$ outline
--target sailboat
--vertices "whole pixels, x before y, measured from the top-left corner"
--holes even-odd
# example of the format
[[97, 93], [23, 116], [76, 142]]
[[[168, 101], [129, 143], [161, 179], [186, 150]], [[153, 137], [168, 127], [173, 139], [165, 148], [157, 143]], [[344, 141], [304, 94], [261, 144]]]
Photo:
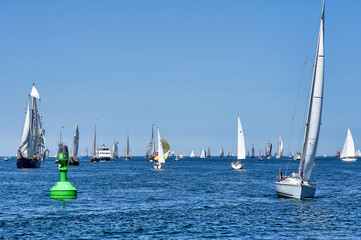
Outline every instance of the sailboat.
[[151, 140], [149, 144], [147, 161], [149, 162], [153, 162], [154, 160], [154, 152], [155, 148], [154, 135], [154, 123], [152, 126], [152, 133]]
[[278, 148], [278, 152], [276, 154], [276, 158], [278, 159], [282, 158], [283, 150], [283, 142], [281, 136], [279, 136]]
[[112, 149], [112, 159], [116, 159], [119, 158], [118, 147], [119, 142], [117, 142], [114, 138], [114, 141]]
[[347, 132], [343, 148], [341, 153], [340, 158], [343, 161], [350, 162], [357, 161], [354, 143], [352, 135], [350, 131], [350, 129], [348, 129]]
[[220, 158], [224, 157], [224, 150], [222, 146], [221, 145], [220, 154], [219, 152], [219, 157], [222, 157]]
[[170, 153], [170, 147], [168, 143], [165, 139], [161, 138], [160, 133], [158, 128], [158, 152], [157, 152], [155, 157], [156, 163], [154, 164], [154, 168], [157, 169], [162, 169], [165, 162]]
[[210, 147], [208, 147], [207, 153], [206, 157], [211, 157], [211, 154]]
[[38, 112], [37, 104], [37, 100], [40, 100], [40, 96], [33, 83], [33, 86], [30, 94], [28, 97], [28, 103], [25, 122], [21, 139], [20, 144], [17, 155], [16, 163], [18, 168], [39, 168], [41, 163], [47, 156], [47, 150], [45, 138], [45, 131], [42, 126], [43, 121]]
[[79, 130], [77, 122], [76, 122], [75, 126], [75, 130], [73, 140], [73, 153], [72, 157], [69, 161], [69, 165], [71, 165], [78, 166], [79, 164], [78, 156], [79, 140]]
[[124, 155], [123, 160], [127, 160], [125, 161], [131, 160], [131, 157], [129, 151], [129, 135], [127, 130], [127, 138], [126, 151], [126, 155]]
[[320, 23], [319, 34], [315, 59], [308, 110], [308, 114], [306, 123], [302, 155], [299, 167], [298, 173], [293, 172], [289, 176], [283, 177], [280, 169], [279, 180], [276, 181], [276, 191], [279, 196], [300, 199], [309, 198], [313, 198], [316, 190], [316, 185], [311, 182], [310, 180], [315, 158], [318, 142], [322, 111], [323, 93], [324, 67], [324, 8], [325, 4], [323, 1], [323, 5]]
[[206, 151], [203, 149], [202, 149], [200, 154], [200, 158], [206, 158]]
[[238, 123], [237, 140], [237, 161], [233, 162], [232, 161], [231, 167], [236, 170], [243, 168], [243, 165], [241, 161], [245, 159], [245, 152], [246, 154], [245, 146], [245, 142], [244, 135], [241, 123], [239, 116], [238, 117]]
[[[96, 120], [97, 120], [95, 117], [95, 121], [94, 134], [94, 142], [93, 151], [93, 155], [90, 159], [91, 162], [99, 162], [99, 160], [96, 156], [96, 150], [97, 152], [96, 145]], [[88, 153], [87, 151], [86, 153]]]
[[229, 147], [228, 148], [227, 157], [231, 157], [231, 151]]
[[194, 150], [193, 149], [190, 155], [191, 158], [194, 158], [195, 156]]
[[263, 161], [263, 154], [261, 154], [261, 150], [259, 151], [259, 155], [258, 159], [259, 161]]
[[272, 155], [272, 144], [269, 139], [265, 149], [265, 157], [268, 159], [270, 159]]
[[252, 144], [251, 154], [251, 158], [255, 158], [254, 144]]

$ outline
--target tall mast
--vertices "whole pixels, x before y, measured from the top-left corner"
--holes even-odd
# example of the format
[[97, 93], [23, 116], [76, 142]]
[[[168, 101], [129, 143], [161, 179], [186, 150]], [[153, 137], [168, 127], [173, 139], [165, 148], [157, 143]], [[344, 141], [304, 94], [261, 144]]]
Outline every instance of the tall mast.
[[311, 176], [313, 164], [315, 157], [317, 146], [320, 127], [322, 109], [323, 95], [324, 62], [324, 13], [325, 1], [323, 1], [323, 5], [320, 24], [319, 34], [315, 58], [310, 96], [309, 103], [304, 139], [302, 155], [299, 167], [299, 175], [302, 180], [308, 181]]
[[96, 155], [96, 120], [97, 120], [95, 117], [95, 126], [94, 130], [95, 128], [94, 133], [94, 158]]
[[127, 150], [126, 155], [129, 156], [129, 140], [128, 129], [127, 131]]

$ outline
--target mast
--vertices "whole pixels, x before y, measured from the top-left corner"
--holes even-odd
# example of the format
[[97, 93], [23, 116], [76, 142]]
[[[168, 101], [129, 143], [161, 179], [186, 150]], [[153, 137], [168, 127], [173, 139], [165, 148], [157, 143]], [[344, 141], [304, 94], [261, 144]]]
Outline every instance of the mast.
[[95, 121], [94, 134], [94, 154], [93, 152], [94, 155], [92, 156], [96, 157], [96, 120], [97, 120], [95, 117]]
[[299, 175], [302, 180], [308, 181], [311, 176], [313, 165], [317, 148], [320, 127], [322, 110], [323, 94], [324, 70], [324, 12], [325, 2], [323, 2], [323, 6], [322, 11], [320, 24], [319, 35], [316, 52], [310, 96], [309, 103], [304, 139], [302, 155], [299, 167]]
[[150, 146], [150, 157], [154, 157], [154, 151], [155, 147], [154, 138], [154, 123], [152, 126], [152, 134]]
[[126, 155], [129, 156], [129, 139], [128, 130], [127, 132], [127, 142]]

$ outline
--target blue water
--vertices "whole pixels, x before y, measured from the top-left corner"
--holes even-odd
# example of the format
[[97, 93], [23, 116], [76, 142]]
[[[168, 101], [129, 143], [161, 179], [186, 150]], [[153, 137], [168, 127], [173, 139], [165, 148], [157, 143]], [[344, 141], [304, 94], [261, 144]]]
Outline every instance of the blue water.
[[0, 238], [9, 239], [102, 239], [106, 238], [135, 239], [203, 239], [207, 238], [242, 239], [361, 239], [361, 162], [345, 163], [335, 158], [319, 158], [313, 175], [318, 184], [315, 198], [308, 200], [279, 199], [275, 194], [274, 183], [280, 167], [285, 169], [289, 161], [291, 169], [297, 170], [298, 161], [277, 160], [275, 159], [260, 161], [251, 158], [244, 161], [244, 170], [236, 171], [231, 169], [232, 158], [182, 159], [178, 162], [167, 161], [165, 169], [158, 171], [142, 157], [135, 157], [130, 161], [115, 160], [107, 163], [90, 163], [88, 159], [81, 159], [80, 166], [71, 166], [68, 174], [69, 180], [78, 190], [78, 198], [66, 201], [50, 199], [49, 190], [60, 179], [54, 159], [46, 160], [39, 169], [17, 169], [14, 157], [7, 162], [0, 162]]

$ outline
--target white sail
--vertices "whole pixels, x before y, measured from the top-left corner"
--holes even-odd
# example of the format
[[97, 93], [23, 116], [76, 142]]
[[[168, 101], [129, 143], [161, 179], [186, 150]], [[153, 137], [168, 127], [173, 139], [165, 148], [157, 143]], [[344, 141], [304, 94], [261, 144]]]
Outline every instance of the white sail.
[[245, 159], [246, 150], [245, 147], [245, 142], [244, 135], [241, 123], [239, 116], [238, 117], [238, 137], [237, 154], [237, 160], [241, 160]]
[[165, 160], [163, 148], [163, 143], [162, 139], [160, 135], [159, 128], [158, 130], [158, 162], [161, 163], [165, 163]]
[[206, 151], [203, 149], [202, 149], [200, 154], [200, 158], [206, 158]]
[[77, 158], [79, 145], [79, 130], [77, 122], [76, 122], [74, 135], [73, 144], [73, 157], [76, 158]]
[[195, 154], [193, 149], [190, 155], [190, 157], [193, 157], [191, 158], [195, 157]]
[[33, 142], [33, 138], [31, 128], [31, 118], [32, 116], [30, 108], [30, 96], [28, 100], [28, 105], [26, 113], [26, 117], [23, 132], [22, 137], [20, 143], [19, 151], [18, 156], [21, 157], [21, 156], [26, 157], [32, 157], [34, 154]]
[[40, 100], [40, 96], [37, 90], [34, 85], [33, 85], [30, 95], [31, 96], [35, 98]]
[[350, 131], [350, 129], [348, 129], [347, 132], [343, 148], [341, 154], [340, 158], [345, 158], [350, 157], [348, 158], [352, 157], [352, 158], [356, 156], [355, 153], [355, 148], [353, 139], [352, 135]]
[[317, 148], [319, 133], [321, 122], [323, 95], [324, 67], [324, 4], [320, 23], [319, 36], [316, 53], [314, 67], [312, 85], [310, 95], [309, 105], [304, 140], [302, 156], [299, 169], [299, 175], [301, 179], [307, 181], [310, 179], [314, 163]]
[[281, 156], [283, 153], [283, 142], [281, 136], [279, 136], [279, 141], [278, 150], [278, 154]]

